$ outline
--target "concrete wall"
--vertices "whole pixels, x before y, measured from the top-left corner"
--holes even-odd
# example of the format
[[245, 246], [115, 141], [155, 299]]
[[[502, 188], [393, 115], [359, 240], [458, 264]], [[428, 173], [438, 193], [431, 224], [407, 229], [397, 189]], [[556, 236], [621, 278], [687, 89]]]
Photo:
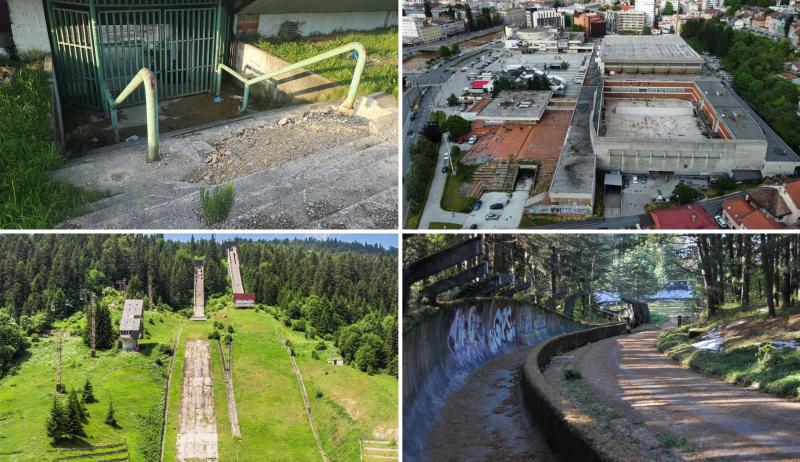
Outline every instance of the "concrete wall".
[[335, 31], [354, 30], [364, 31], [379, 28], [397, 26], [398, 22], [397, 10], [390, 11], [348, 12], [325, 13], [275, 14], [260, 14], [258, 20], [258, 33], [263, 36], [274, 36], [278, 34], [281, 24], [287, 21], [300, 21], [299, 33], [304, 36], [316, 34], [329, 34]]
[[727, 174], [734, 169], [762, 170], [765, 166], [764, 157], [767, 147], [766, 141], [713, 139], [694, 141], [684, 141], [641, 139], [598, 136], [591, 129], [590, 134], [593, 148], [597, 156], [598, 168], [605, 170], [621, 170], [632, 173], [644, 173], [652, 171], [669, 171], [682, 175]]
[[42, 0], [9, 0], [9, 7], [12, 25], [11, 25], [13, 38], [18, 52], [22, 53], [35, 50], [50, 53], [51, 49], [48, 37], [48, 29], [46, 23], [44, 7]]
[[[251, 87], [251, 93], [255, 95], [265, 95], [273, 99], [310, 101], [324, 99], [334, 91], [337, 86], [334, 82], [304, 69], [300, 69], [279, 76]], [[274, 71], [291, 64], [273, 55], [248, 44], [238, 42], [232, 47], [233, 52], [230, 58], [230, 65], [248, 79]], [[234, 81], [240, 84], [239, 80]]]
[[629, 461], [642, 459], [640, 454], [633, 453], [608, 436], [608, 432], [579, 410], [545, 379], [541, 372], [554, 356], [573, 350], [590, 343], [625, 333], [627, 329], [626, 323], [615, 323], [555, 337], [539, 344], [527, 356], [523, 369], [522, 387], [525, 404], [528, 412], [546, 438], [549, 446], [561, 460], [578, 461]]
[[555, 312], [527, 302], [508, 299], [470, 299], [443, 306], [433, 311], [422, 320], [415, 323], [404, 333], [403, 350], [403, 390], [404, 404], [403, 415], [405, 460], [420, 460], [430, 431], [431, 422], [448, 396], [463, 383], [470, 372], [491, 358], [509, 352], [523, 345], [532, 345], [557, 335], [582, 329], [582, 325]]

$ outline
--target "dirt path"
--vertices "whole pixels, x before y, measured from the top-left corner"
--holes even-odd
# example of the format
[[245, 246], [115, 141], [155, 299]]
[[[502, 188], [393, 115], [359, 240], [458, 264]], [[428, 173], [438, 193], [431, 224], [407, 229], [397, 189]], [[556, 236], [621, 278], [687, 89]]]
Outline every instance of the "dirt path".
[[765, 460], [772, 461], [800, 460], [800, 402], [792, 402], [734, 386], [687, 369], [658, 352], [654, 345], [659, 331], [649, 330], [597, 342], [569, 353], [576, 355], [570, 367], [577, 368], [591, 388], [604, 399], [617, 403], [622, 412], [634, 412], [645, 426], [655, 432], [683, 437], [694, 451], [683, 454], [686, 460], [747, 461]]
[[185, 350], [184, 371], [177, 441], [177, 461], [198, 461], [209, 462], [218, 460], [218, 439], [215, 416], [215, 408], [211, 368], [210, 347], [208, 341], [192, 340], [186, 343]]
[[525, 347], [489, 361], [471, 375], [463, 387], [453, 393], [442, 408], [441, 417], [433, 425], [424, 460], [438, 461], [527, 460], [541, 462], [558, 460], [550, 451], [544, 439], [527, 418], [521, 397], [521, 366], [531, 347]]

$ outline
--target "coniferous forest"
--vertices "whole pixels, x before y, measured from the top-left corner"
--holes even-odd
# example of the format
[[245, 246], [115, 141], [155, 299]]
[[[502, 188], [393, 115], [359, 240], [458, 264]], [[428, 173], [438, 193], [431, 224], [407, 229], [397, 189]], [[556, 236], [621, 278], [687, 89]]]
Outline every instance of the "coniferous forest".
[[[159, 235], [118, 235], [8, 235], [0, 237], [0, 377], [23, 358], [30, 340], [49, 333], [54, 323], [83, 313], [88, 303], [86, 292], [99, 294], [108, 287], [126, 290], [127, 298], [147, 298], [148, 288], [152, 290], [154, 309], [178, 312], [190, 317], [193, 288], [193, 260], [204, 258], [206, 298], [219, 296], [231, 291], [227, 277], [225, 244], [214, 239], [180, 242], [166, 239]], [[270, 241], [237, 240], [243, 284], [246, 292], [255, 292], [257, 300], [288, 326], [335, 342], [345, 361], [369, 372], [381, 370], [397, 375], [397, 259], [395, 249], [335, 240], [287, 239]]]

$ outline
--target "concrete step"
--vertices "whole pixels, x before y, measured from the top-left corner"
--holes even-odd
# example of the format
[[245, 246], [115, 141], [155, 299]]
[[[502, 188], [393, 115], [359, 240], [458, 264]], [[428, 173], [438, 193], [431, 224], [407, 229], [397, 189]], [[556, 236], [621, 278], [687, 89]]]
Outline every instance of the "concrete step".
[[[352, 140], [344, 138], [333, 148], [309, 153], [269, 169], [235, 179], [236, 200], [228, 220], [214, 226], [221, 228], [287, 228], [304, 227], [311, 222], [319, 227], [342, 228], [394, 228], [397, 220], [397, 149], [396, 130], [386, 109], [377, 104], [361, 104], [358, 112], [368, 112], [370, 129], [364, 136]], [[259, 129], [263, 126], [277, 123], [282, 117], [301, 117], [304, 113], [320, 108], [319, 103], [283, 109], [197, 129], [162, 135], [163, 160], [158, 163], [144, 163], [144, 146], [140, 141], [101, 148], [69, 162], [64, 169], [54, 172], [53, 177], [78, 185], [108, 191], [113, 195], [87, 206], [85, 215], [60, 223], [59, 228], [125, 229], [194, 229], [207, 227], [202, 220], [199, 195], [201, 184], [184, 181], [186, 174], [202, 163], [202, 155], [193, 151], [194, 143], [211, 142], [228, 138], [246, 129]]]
[[[348, 221], [371, 229], [380, 223], [382, 229], [396, 226], [396, 204], [397, 190], [396, 167], [396, 142], [365, 137], [323, 152], [315, 153], [269, 170], [235, 179], [236, 200], [229, 219], [214, 226], [220, 228], [296, 228], [315, 219], [320, 227], [333, 228], [345, 227], [361, 229], [361, 226], [347, 226]], [[194, 229], [206, 227], [200, 211], [199, 184], [173, 182], [130, 191], [101, 201], [106, 207], [65, 223], [63, 228], [143, 229]], [[359, 174], [366, 164], [372, 171], [367, 175]], [[315, 205], [324, 209], [316, 211], [308, 209]], [[305, 205], [302, 213], [297, 209]], [[313, 198], [318, 204], [308, 202]]]

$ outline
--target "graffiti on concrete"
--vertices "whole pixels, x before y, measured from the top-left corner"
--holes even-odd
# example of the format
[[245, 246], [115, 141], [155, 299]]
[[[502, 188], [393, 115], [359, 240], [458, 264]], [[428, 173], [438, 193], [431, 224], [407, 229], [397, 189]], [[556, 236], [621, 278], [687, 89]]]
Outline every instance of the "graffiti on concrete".
[[516, 329], [519, 335], [528, 335], [533, 333], [533, 316], [531, 310], [524, 309], [519, 313]]
[[534, 329], [538, 331], [539, 330], [545, 329], [547, 325], [545, 313], [538, 313], [534, 321]]
[[490, 332], [490, 346], [492, 352], [496, 352], [503, 343], [513, 341], [515, 338], [515, 332], [514, 323], [512, 317], [512, 310], [510, 306], [505, 308], [501, 308], [495, 311], [492, 320]]
[[448, 337], [448, 347], [455, 360], [462, 366], [467, 364], [479, 358], [484, 347], [485, 337], [485, 329], [483, 321], [476, 312], [476, 307], [473, 306], [468, 309], [460, 308], [456, 311], [453, 319], [450, 325]]

